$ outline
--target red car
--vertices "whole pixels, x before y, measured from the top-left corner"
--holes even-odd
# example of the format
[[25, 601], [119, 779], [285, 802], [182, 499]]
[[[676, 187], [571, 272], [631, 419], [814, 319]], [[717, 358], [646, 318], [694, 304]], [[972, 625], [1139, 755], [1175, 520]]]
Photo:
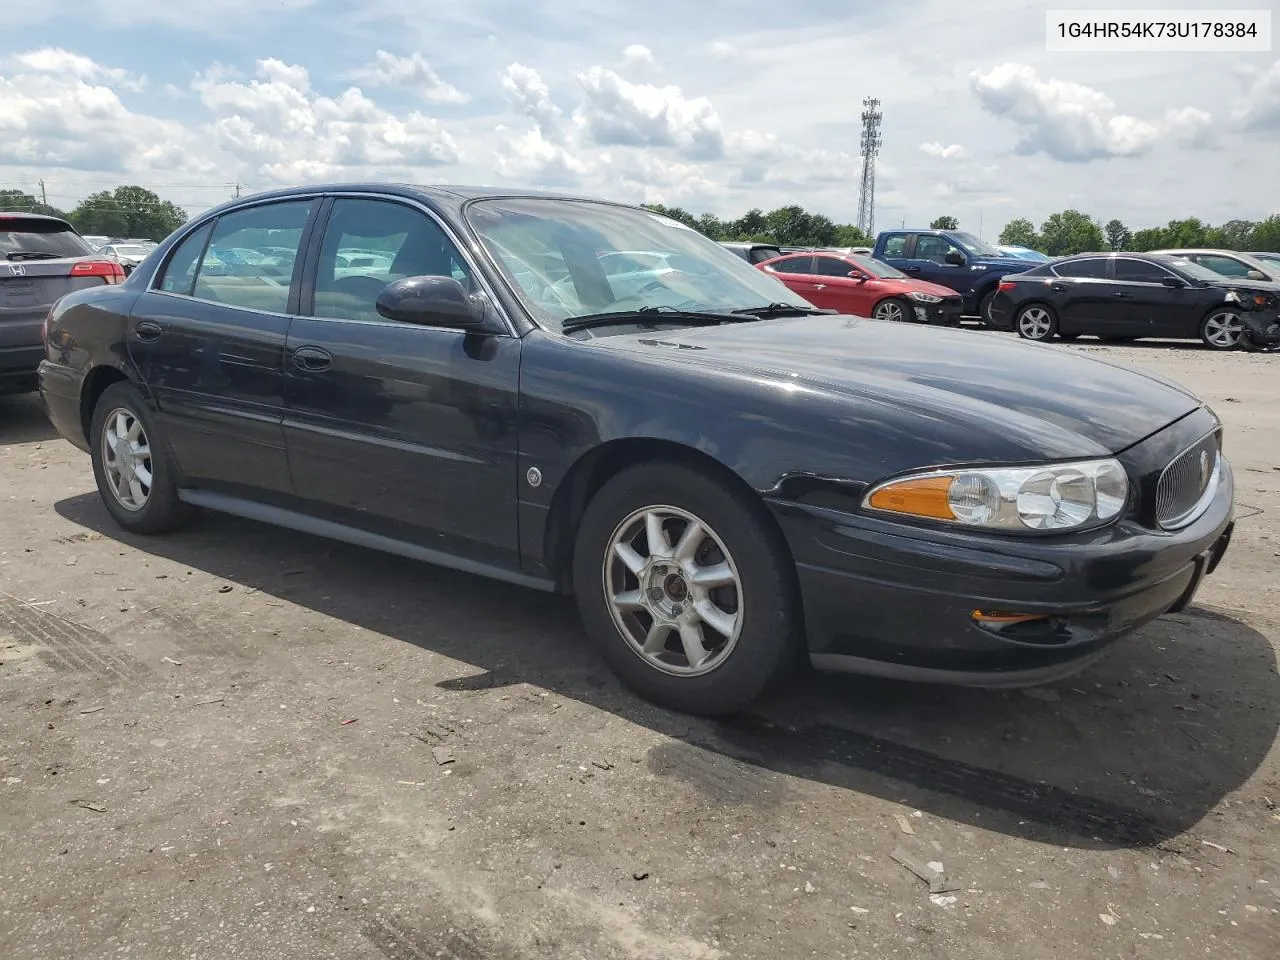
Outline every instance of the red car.
[[950, 288], [915, 279], [880, 261], [864, 256], [817, 252], [789, 254], [757, 264], [757, 268], [775, 276], [789, 288], [817, 307], [835, 309], [844, 314], [893, 321], [914, 321], [942, 325], [959, 325], [963, 298]]

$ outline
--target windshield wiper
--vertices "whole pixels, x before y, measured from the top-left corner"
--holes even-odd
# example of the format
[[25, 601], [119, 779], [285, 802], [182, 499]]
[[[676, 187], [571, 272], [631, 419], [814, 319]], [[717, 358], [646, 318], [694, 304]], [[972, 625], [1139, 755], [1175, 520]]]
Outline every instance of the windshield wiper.
[[776, 302], [761, 306], [735, 309], [731, 313], [738, 315], [747, 315], [755, 317], [778, 317], [792, 315], [796, 316], [825, 314], [829, 315], [838, 313], [838, 311], [830, 309], [822, 309], [809, 306]]
[[669, 322], [686, 322], [701, 324], [712, 324], [742, 322], [747, 319], [737, 311], [721, 313], [706, 311], [692, 311], [662, 306], [647, 306], [632, 310], [598, 313], [571, 318], [563, 322], [562, 329], [565, 334], [582, 330], [615, 325], [623, 325], [640, 321], [665, 323]]
[[6, 253], [6, 259], [11, 260], [24, 259], [60, 259], [61, 255], [52, 253], [40, 251], [32, 251], [17, 250]]

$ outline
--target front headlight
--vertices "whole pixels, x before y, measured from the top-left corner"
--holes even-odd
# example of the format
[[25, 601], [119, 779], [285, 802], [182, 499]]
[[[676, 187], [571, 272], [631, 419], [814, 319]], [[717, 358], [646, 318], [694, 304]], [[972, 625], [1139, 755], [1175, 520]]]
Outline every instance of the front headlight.
[[988, 529], [1018, 532], [1068, 530], [1110, 521], [1122, 513], [1128, 498], [1128, 478], [1122, 466], [1115, 458], [1018, 468], [965, 468], [916, 474], [883, 483], [870, 489], [862, 504], [870, 510]]
[[914, 292], [909, 292], [909, 296], [915, 301], [923, 303], [938, 303], [942, 301], [942, 297], [922, 292]]

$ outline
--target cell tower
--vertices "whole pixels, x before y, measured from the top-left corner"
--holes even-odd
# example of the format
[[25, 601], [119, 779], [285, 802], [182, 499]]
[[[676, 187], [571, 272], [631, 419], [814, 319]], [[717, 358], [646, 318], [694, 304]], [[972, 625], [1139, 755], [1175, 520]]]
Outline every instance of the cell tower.
[[863, 100], [862, 131], [860, 145], [863, 161], [857, 221], [858, 228], [868, 235], [874, 235], [875, 206], [875, 162], [882, 144], [881, 130], [882, 116], [879, 99], [869, 97]]

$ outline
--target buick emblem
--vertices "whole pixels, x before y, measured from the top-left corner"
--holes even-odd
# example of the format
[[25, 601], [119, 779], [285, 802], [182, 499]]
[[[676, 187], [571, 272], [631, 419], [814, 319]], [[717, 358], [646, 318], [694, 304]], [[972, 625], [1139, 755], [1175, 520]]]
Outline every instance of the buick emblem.
[[25, 276], [26, 274], [25, 267], [21, 264], [13, 263], [8, 266], [12, 276]]

